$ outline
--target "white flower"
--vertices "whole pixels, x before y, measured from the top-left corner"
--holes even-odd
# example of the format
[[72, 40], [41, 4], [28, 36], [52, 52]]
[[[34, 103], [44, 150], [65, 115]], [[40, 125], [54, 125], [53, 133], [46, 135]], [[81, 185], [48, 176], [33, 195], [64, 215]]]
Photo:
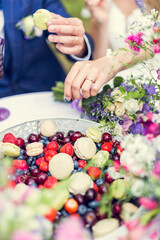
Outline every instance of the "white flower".
[[115, 101], [120, 102], [124, 102], [124, 97], [125, 95], [121, 93], [121, 91], [119, 89], [115, 88], [111, 93], [111, 97], [113, 97]]
[[108, 167], [108, 171], [109, 177], [110, 175], [112, 179], [118, 179], [122, 177], [120, 173], [121, 172], [116, 172], [115, 168], [113, 167]]
[[125, 107], [125, 108], [128, 112], [133, 113], [137, 112], [139, 109], [138, 101], [134, 99], [131, 99], [129, 100], [124, 103]]
[[140, 197], [142, 194], [144, 189], [145, 183], [141, 180], [139, 179], [135, 181], [131, 186], [131, 193], [136, 197]]
[[113, 135], [117, 135], [122, 136], [122, 131], [123, 129], [121, 125], [117, 123], [113, 131]]

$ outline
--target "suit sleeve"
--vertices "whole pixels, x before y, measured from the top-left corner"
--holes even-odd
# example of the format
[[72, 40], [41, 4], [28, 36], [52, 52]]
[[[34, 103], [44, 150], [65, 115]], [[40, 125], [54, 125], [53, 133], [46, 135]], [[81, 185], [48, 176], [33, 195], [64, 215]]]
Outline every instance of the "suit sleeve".
[[[61, 2], [60, 0], [47, 0], [45, 1], [44, 2], [44, 8], [49, 10], [49, 11], [62, 16], [66, 18], [70, 17], [70, 16], [67, 12], [65, 8]], [[94, 46], [92, 38], [86, 33], [84, 37], [86, 43], [87, 49], [87, 51], [84, 57], [83, 58], [79, 58], [74, 55], [66, 55], [69, 60], [73, 62], [78, 61], [90, 60], [92, 59], [92, 55]], [[46, 30], [46, 34], [48, 35], [49, 34]]]

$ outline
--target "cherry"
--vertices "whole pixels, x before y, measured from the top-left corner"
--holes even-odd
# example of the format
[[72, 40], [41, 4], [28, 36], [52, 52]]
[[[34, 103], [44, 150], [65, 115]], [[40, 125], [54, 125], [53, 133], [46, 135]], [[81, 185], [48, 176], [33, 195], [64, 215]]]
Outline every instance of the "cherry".
[[59, 132], [56, 132], [57, 137], [58, 135], [58, 140], [61, 139], [61, 141], [64, 137], [64, 134], [63, 133], [58, 131]]
[[36, 184], [36, 180], [34, 178], [30, 177], [29, 176], [26, 180], [26, 184], [30, 186], [31, 185], [32, 185]]
[[18, 146], [21, 148], [25, 147], [24, 146], [24, 142], [25, 143], [23, 139], [21, 138], [17, 138], [18, 142]]
[[97, 198], [97, 193], [95, 189], [93, 188], [91, 188], [87, 190], [85, 194], [85, 197], [87, 201], [90, 201], [95, 200], [96, 196]]
[[69, 136], [67, 136], [62, 139], [60, 139], [58, 140], [59, 144], [63, 145], [67, 143], [71, 142], [71, 137]]
[[82, 136], [81, 132], [77, 131], [73, 133], [72, 136], [72, 141], [74, 142], [81, 137], [82, 137]]
[[85, 199], [83, 195], [82, 194], [79, 194], [75, 195], [75, 200], [80, 204], [85, 204]]
[[117, 215], [121, 215], [120, 214], [122, 210], [122, 206], [120, 204], [116, 203], [115, 205], [114, 203], [113, 209], [113, 213]]
[[46, 173], [41, 172], [37, 177], [37, 180], [38, 184], [43, 185], [43, 183], [47, 180], [48, 176]]
[[85, 214], [83, 218], [83, 221], [86, 226], [89, 227], [93, 226], [97, 221], [97, 218], [95, 212], [91, 211], [89, 211], [86, 213]]
[[32, 135], [31, 133], [28, 137], [28, 141], [29, 143], [38, 142], [38, 135], [32, 133]]
[[102, 136], [102, 141], [107, 142], [111, 141], [112, 140], [112, 136], [108, 133], [103, 133]]
[[43, 135], [40, 133], [38, 135], [38, 141], [42, 140]]
[[105, 174], [105, 181], [108, 183], [112, 183], [114, 180], [108, 173], [107, 171]]
[[67, 135], [71, 137], [72, 137], [72, 136], [74, 132], [73, 130], [70, 130]]
[[101, 212], [101, 208], [99, 207], [98, 206], [95, 210], [96, 215], [100, 221], [101, 220], [107, 218], [107, 213], [103, 213]]
[[120, 142], [116, 140], [113, 144], [113, 146], [114, 148], [118, 148], [120, 146]]
[[37, 177], [41, 172], [39, 168], [36, 168], [31, 171], [31, 176]]
[[56, 141], [57, 143], [58, 139], [58, 135], [52, 135], [54, 136], [49, 137], [49, 141]]
[[107, 192], [107, 188], [105, 184], [103, 184], [99, 186], [99, 193], [101, 194], [105, 194], [103, 193]]
[[26, 174], [21, 175], [17, 176], [17, 183], [25, 183], [28, 177]]

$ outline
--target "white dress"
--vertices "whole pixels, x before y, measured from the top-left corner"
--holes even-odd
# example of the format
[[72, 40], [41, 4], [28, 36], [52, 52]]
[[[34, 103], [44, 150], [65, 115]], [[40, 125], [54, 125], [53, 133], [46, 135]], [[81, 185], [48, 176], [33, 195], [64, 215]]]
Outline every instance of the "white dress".
[[125, 43], [124, 40], [127, 35], [128, 26], [130, 25], [142, 15], [142, 14], [139, 8], [135, 9], [128, 17], [125, 16], [121, 10], [112, 0], [108, 0], [110, 7], [109, 13], [108, 28], [108, 35], [110, 47], [114, 50], [118, 49], [119, 48], [124, 47]]

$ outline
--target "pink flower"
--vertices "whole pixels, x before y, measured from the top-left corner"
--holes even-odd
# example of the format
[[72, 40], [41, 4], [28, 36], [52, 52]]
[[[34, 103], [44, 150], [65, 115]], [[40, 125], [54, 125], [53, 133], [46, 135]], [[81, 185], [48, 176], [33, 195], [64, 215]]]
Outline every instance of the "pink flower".
[[81, 221], [80, 218], [79, 218], [75, 216], [71, 216], [66, 219], [65, 219], [60, 223], [55, 232], [55, 240], [90, 240], [91, 238], [88, 232], [85, 230]]
[[157, 176], [160, 181], [160, 160], [156, 162], [153, 170], [153, 174]]
[[158, 43], [154, 45], [154, 53], [160, 53], [160, 42], [158, 42]]
[[131, 49], [136, 52], [140, 52], [140, 47], [142, 46], [143, 42], [142, 35], [144, 34], [140, 32], [141, 33], [133, 34], [132, 34], [125, 39], [125, 42], [128, 43]]
[[148, 119], [148, 120], [152, 121], [154, 115], [152, 114], [154, 113], [147, 113], [147, 115], [146, 115]]
[[115, 160], [114, 163], [114, 167], [116, 172], [118, 172], [120, 169], [120, 165], [121, 165], [119, 160]]
[[158, 76], [159, 81], [160, 79], [160, 70], [159, 68], [157, 72]]
[[38, 234], [30, 232], [27, 232], [22, 230], [18, 230], [14, 232], [12, 236], [12, 239], [10, 240], [43, 240], [41, 236]]
[[155, 201], [146, 197], [140, 197], [139, 202], [139, 204], [146, 208], [147, 210], [151, 210], [157, 207], [158, 207], [158, 203]]
[[122, 124], [122, 134], [124, 134], [128, 131], [130, 127], [133, 123], [133, 121], [129, 119], [129, 117], [128, 116], [124, 116], [125, 123], [124, 124], [123, 126]]

